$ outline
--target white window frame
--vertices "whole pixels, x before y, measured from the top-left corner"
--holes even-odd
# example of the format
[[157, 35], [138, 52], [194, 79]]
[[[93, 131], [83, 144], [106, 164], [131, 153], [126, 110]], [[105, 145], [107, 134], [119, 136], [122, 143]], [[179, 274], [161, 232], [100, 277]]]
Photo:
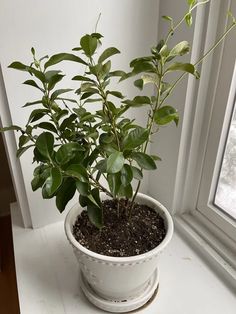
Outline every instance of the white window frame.
[[[172, 204], [173, 211], [177, 228], [185, 235], [187, 239], [196, 245], [202, 253], [206, 252], [205, 256], [213, 262], [219, 272], [236, 287], [236, 267], [235, 254], [236, 242], [233, 240], [236, 232], [236, 228], [234, 222], [228, 217], [219, 211], [212, 210], [212, 201], [213, 193], [211, 181], [208, 180], [208, 187], [202, 185], [201, 177], [212, 178], [213, 170], [216, 178], [216, 168], [212, 166], [210, 173], [209, 165], [204, 164], [205, 156], [210, 153], [216, 154], [218, 147], [217, 138], [215, 144], [215, 151], [208, 147], [209, 136], [213, 121], [216, 122], [215, 116], [215, 100], [219, 100], [219, 83], [223, 89], [221, 77], [225, 67], [224, 60], [224, 51], [229, 51], [226, 46], [230, 45], [230, 35], [216, 51], [207, 60], [203, 62], [201, 70], [201, 78], [199, 86], [191, 77], [188, 81], [183, 125], [178, 158], [177, 174], [175, 180], [175, 191]], [[193, 50], [191, 62], [194, 62], [202, 53], [199, 49], [203, 44], [203, 51], [207, 51], [222, 33], [226, 26], [225, 17], [227, 10], [234, 6], [232, 12], [236, 10], [234, 1], [224, 1], [216, 0], [210, 2], [209, 7], [200, 7], [197, 11], [194, 33]], [[223, 121], [222, 118], [217, 127], [219, 131], [216, 135], [220, 138]], [[228, 74], [226, 85], [232, 80], [233, 69]], [[222, 116], [226, 119], [230, 112], [229, 105], [225, 116], [223, 111]], [[231, 85], [231, 92], [228, 101], [232, 101], [232, 96], [234, 87]], [[221, 140], [225, 137], [225, 129], [224, 131]], [[219, 166], [219, 153], [218, 155], [218, 168]], [[226, 89], [225, 94], [230, 93]], [[224, 102], [227, 103], [227, 96]], [[207, 28], [203, 27], [207, 24]], [[196, 100], [194, 101], [193, 94]]]

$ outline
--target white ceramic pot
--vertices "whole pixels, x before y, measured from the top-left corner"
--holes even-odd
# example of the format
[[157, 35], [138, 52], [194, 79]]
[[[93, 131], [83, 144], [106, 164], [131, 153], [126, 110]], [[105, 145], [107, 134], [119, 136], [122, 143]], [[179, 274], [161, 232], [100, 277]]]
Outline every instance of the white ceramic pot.
[[[155, 209], [164, 219], [166, 231], [166, 235], [162, 242], [157, 247], [150, 251], [140, 255], [128, 257], [114, 257], [102, 255], [88, 250], [76, 241], [72, 233], [73, 227], [77, 217], [82, 210], [79, 204], [75, 205], [69, 212], [65, 221], [65, 230], [67, 238], [72, 246], [80, 267], [81, 273], [80, 282], [82, 290], [90, 301], [98, 307], [106, 311], [119, 313], [131, 311], [140, 307], [146, 303], [152, 296], [157, 288], [159, 283], [158, 260], [159, 255], [170, 241], [173, 234], [173, 222], [169, 213], [165, 207], [153, 198], [140, 193], [137, 194], [136, 203], [144, 204]], [[104, 194], [101, 198], [103, 200], [108, 197]]]

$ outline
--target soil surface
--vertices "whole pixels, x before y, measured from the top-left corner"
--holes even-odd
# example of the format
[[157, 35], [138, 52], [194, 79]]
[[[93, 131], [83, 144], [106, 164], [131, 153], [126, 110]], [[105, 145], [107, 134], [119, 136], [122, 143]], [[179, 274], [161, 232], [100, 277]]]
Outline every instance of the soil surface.
[[107, 200], [102, 203], [104, 216], [104, 226], [99, 230], [90, 222], [86, 211], [84, 210], [78, 217], [73, 227], [73, 233], [77, 241], [82, 245], [90, 250], [103, 255], [121, 257], [127, 257], [142, 254], [153, 249], [162, 242], [166, 234], [163, 218], [155, 212], [155, 210], [145, 205], [135, 204], [130, 218], [125, 215], [124, 210], [126, 204], [126, 200], [120, 200], [119, 213], [119, 218], [117, 214], [117, 202], [113, 200]]

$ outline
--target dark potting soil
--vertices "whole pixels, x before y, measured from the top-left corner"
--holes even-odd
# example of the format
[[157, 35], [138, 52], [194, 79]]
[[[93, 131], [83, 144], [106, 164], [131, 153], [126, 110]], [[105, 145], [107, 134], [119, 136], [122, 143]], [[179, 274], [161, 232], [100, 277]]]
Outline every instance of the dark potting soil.
[[77, 241], [86, 248], [97, 253], [109, 256], [124, 257], [132, 256], [142, 254], [153, 249], [162, 242], [166, 234], [163, 218], [151, 208], [145, 205], [135, 204], [133, 208], [131, 217], [129, 218], [125, 215], [124, 210], [126, 204], [126, 200], [120, 200], [119, 213], [119, 218], [117, 215], [117, 202], [113, 200], [107, 200], [102, 203], [104, 216], [104, 226], [99, 230], [90, 222], [86, 211], [84, 210], [78, 217], [73, 227], [73, 233]]

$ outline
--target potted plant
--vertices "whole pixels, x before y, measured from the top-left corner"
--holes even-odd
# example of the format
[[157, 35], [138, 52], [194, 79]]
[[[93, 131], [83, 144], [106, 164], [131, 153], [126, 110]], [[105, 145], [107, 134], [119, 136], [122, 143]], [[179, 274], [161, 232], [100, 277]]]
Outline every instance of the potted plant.
[[[111, 312], [125, 312], [133, 310], [143, 305], [151, 298], [159, 283], [157, 263], [158, 256], [171, 239], [173, 232], [173, 222], [166, 208], [156, 200], [138, 192], [145, 171], [155, 170], [160, 157], [148, 154], [148, 146], [152, 135], [160, 130], [162, 126], [171, 123], [178, 125], [179, 117], [177, 110], [168, 104], [167, 98], [186, 74], [194, 75], [198, 80], [200, 76], [196, 68], [236, 25], [235, 19], [231, 14], [232, 22], [214, 46], [195, 64], [184, 63], [174, 60], [190, 52], [190, 44], [183, 40], [173, 47], [169, 47], [169, 39], [182, 23], [186, 22], [189, 27], [192, 23], [192, 11], [199, 5], [209, 1], [198, 2], [194, 0], [188, 0], [189, 10], [176, 25], [171, 17], [163, 16], [170, 26], [167, 36], [151, 49], [150, 55], [133, 59], [130, 64], [131, 69], [129, 73], [111, 68], [111, 57], [120, 51], [113, 46], [99, 53], [102, 39], [102, 35], [96, 32], [81, 38], [79, 47], [74, 48], [74, 53], [62, 53], [37, 59], [34, 48], [31, 49], [33, 60], [29, 66], [19, 62], [14, 62], [8, 67], [30, 73], [31, 78], [23, 83], [38, 89], [43, 94], [35, 101], [27, 103], [23, 107], [33, 107], [25, 127], [12, 126], [1, 129], [1, 131], [16, 130], [20, 132], [18, 158], [29, 148], [33, 148], [33, 161], [36, 165], [31, 183], [33, 191], [41, 188], [43, 198], [47, 199], [55, 197], [57, 207], [61, 213], [77, 191], [79, 192], [79, 202], [68, 213], [65, 223], [65, 232], [73, 248], [81, 269], [81, 286], [88, 299], [98, 307]], [[53, 67], [63, 61], [71, 61], [85, 66], [85, 70], [71, 79], [79, 82], [79, 88], [75, 91], [79, 100], [63, 96], [72, 89], [57, 89], [57, 85], [65, 76]], [[132, 99], [125, 98], [120, 90], [110, 90], [110, 81], [118, 77], [120, 81], [136, 76], [134, 84], [141, 92], [146, 84], [152, 84], [156, 91], [154, 96], [139, 94]], [[132, 108], [137, 110], [145, 105], [147, 109], [146, 124], [141, 126], [135, 120], [125, 117], [125, 113]], [[181, 76], [174, 82], [168, 82], [168, 73], [182, 71]], [[88, 111], [87, 104], [93, 104], [94, 110]]]

